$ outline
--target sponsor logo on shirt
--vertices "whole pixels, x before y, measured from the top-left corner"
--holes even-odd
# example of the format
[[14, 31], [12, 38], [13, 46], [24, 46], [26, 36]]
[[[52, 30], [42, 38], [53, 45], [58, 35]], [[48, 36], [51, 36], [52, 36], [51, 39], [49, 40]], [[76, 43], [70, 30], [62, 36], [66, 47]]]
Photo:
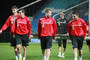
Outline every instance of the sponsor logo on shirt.
[[72, 25], [72, 29], [75, 29], [76, 25], [77, 26], [79, 27], [83, 25], [80, 23], [75, 25], [73, 23]]
[[46, 20], [42, 20], [41, 22], [43, 29], [45, 26], [45, 24], [53, 24], [52, 20], [48, 19]]
[[17, 26], [19, 26], [19, 24], [27, 24], [27, 23], [26, 19], [25, 21], [17, 21]]
[[52, 24], [54, 23], [50, 20], [46, 21], [41, 21], [41, 24]]

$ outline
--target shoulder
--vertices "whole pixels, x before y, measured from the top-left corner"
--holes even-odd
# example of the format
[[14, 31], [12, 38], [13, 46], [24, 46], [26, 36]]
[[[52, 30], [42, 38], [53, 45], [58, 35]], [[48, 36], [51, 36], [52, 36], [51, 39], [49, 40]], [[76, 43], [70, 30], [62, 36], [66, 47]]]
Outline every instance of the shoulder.
[[54, 18], [50, 17], [50, 20], [55, 21], [56, 21]]
[[43, 17], [38, 20], [44, 20], [46, 18], [44, 17]]
[[9, 21], [12, 19], [13, 15], [11, 15], [6, 19]]
[[25, 18], [26, 20], [30, 20], [26, 15]]
[[55, 20], [53, 17], [50, 17], [50, 19]]
[[8, 18], [14, 17], [14, 15], [10, 15]]
[[79, 21], [85, 23], [85, 21], [81, 18], [79, 18]]
[[85, 21], [81, 18], [79, 18], [80, 21]]
[[39, 22], [43, 21], [44, 19], [45, 21], [45, 17], [43, 17], [39, 19]]

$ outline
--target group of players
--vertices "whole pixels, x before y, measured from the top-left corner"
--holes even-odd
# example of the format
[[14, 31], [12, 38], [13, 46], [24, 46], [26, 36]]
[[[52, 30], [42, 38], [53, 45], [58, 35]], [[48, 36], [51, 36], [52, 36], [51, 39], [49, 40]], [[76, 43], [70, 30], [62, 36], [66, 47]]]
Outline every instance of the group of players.
[[[27, 59], [26, 58], [26, 48], [29, 44], [29, 40], [31, 33], [31, 28], [30, 19], [26, 16], [25, 15], [25, 11], [22, 9], [17, 12], [18, 7], [17, 9], [16, 5], [12, 6], [11, 10], [12, 8], [12, 13], [14, 13], [10, 16], [9, 16], [7, 20], [3, 26], [0, 30], [0, 34], [1, 33], [7, 29], [9, 27], [10, 27], [11, 37], [11, 41], [10, 39], [11, 45], [12, 46], [14, 47], [14, 51], [16, 56], [16, 60], [19, 60], [17, 59], [22, 60], [21, 49], [21, 45], [20, 45], [22, 42], [23, 50], [23, 60]], [[18, 57], [19, 55], [19, 59]]]
[[[74, 11], [73, 13], [72, 11], [72, 19], [68, 22], [67, 21], [66, 17], [65, 19], [65, 14], [61, 12], [60, 15], [60, 19], [58, 19], [56, 20], [58, 29], [58, 35], [57, 36], [61, 37], [56, 39], [58, 40], [59, 52], [58, 57], [64, 57], [65, 51], [66, 50], [67, 38], [64, 37], [68, 35], [69, 32], [70, 41], [71, 39], [72, 42], [74, 56], [74, 60], [77, 60], [77, 49], [78, 47], [79, 55], [79, 60], [82, 60], [82, 52], [83, 42], [85, 39], [86, 41], [90, 52], [90, 40], [88, 39], [87, 41], [86, 38], [87, 35], [88, 37], [88, 23], [90, 22], [83, 22], [85, 21], [81, 18], [80, 18], [78, 13]], [[63, 52], [61, 55], [61, 42], [63, 42]], [[68, 24], [68, 28], [67, 29], [67, 24]]]
[[[48, 9], [46, 9], [45, 12], [45, 16], [39, 19], [38, 26], [38, 38], [40, 39], [41, 45], [42, 54], [44, 58], [44, 60], [49, 60], [51, 50], [52, 46], [52, 39], [57, 39], [58, 41], [59, 53], [58, 57], [64, 57], [65, 51], [66, 49], [67, 39], [65, 39], [65, 35], [66, 35], [68, 31], [69, 35], [69, 36], [72, 42], [73, 49], [74, 55], [74, 60], [77, 60], [77, 47], [79, 51], [79, 60], [82, 60], [82, 52], [83, 40], [84, 40], [87, 33], [87, 26], [83, 19], [79, 18], [79, 14], [77, 12], [73, 12], [72, 15], [72, 19], [69, 21], [68, 26], [68, 30], [66, 26], [67, 20], [64, 16], [64, 13], [60, 13], [60, 15], [61, 19], [59, 19], [55, 20], [55, 19], [51, 17], [52, 13], [52, 10]], [[26, 60], [26, 48], [29, 44], [29, 40], [31, 33], [31, 28], [30, 19], [25, 15], [25, 11], [22, 9], [20, 9], [17, 13], [17, 9], [19, 9], [14, 5], [13, 7], [12, 5], [12, 9], [11, 7], [13, 15], [9, 16], [9, 17], [3, 26], [0, 30], [0, 34], [1, 33], [7, 29], [9, 27], [10, 27], [11, 37], [11, 46], [15, 47], [14, 48], [14, 51], [16, 56], [16, 60]], [[61, 42], [63, 42], [63, 54], [61, 54]], [[21, 44], [22, 42], [23, 50], [23, 57], [22, 59], [21, 50]], [[61, 38], [56, 38], [56, 36], [60, 37]], [[89, 41], [88, 46], [90, 43]], [[63, 38], [62, 39], [62, 40], [59, 39]]]

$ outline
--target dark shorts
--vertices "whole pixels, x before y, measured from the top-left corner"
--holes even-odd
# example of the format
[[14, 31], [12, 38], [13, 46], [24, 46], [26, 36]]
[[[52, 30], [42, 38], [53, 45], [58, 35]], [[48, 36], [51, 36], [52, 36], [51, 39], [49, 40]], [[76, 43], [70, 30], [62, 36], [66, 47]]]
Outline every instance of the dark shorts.
[[60, 35], [56, 36], [60, 38], [57, 38], [58, 44], [58, 46], [62, 46], [60, 45], [63, 44], [63, 48], [66, 48], [67, 40], [67, 36], [63, 36]]
[[90, 46], [90, 40], [86, 40], [88, 46], [89, 44]]
[[16, 40], [17, 39], [13, 38], [13, 34], [10, 34], [10, 45], [14, 47], [16, 46]]
[[78, 36], [73, 36], [71, 37], [73, 48], [78, 48], [80, 51], [82, 49], [84, 37], [83, 36], [77, 37]]
[[16, 45], [18, 45], [22, 43], [22, 46], [28, 46], [29, 45], [29, 41], [28, 34], [22, 35], [16, 34]]
[[62, 42], [63, 44], [63, 48], [66, 48], [67, 40], [62, 39], [64, 40], [62, 40], [58, 39], [58, 46], [61, 46]]
[[41, 49], [48, 49], [52, 47], [52, 41], [53, 37], [48, 37], [50, 36], [46, 37], [40, 37], [41, 47]]

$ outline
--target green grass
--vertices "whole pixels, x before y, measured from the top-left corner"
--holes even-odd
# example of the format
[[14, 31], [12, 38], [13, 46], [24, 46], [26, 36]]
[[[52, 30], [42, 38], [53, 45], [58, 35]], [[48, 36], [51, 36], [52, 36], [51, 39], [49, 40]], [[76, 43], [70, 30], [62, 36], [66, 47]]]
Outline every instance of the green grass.
[[[39, 43], [35, 44], [31, 43], [27, 48], [27, 60], [43, 60], [43, 57], [41, 53], [40, 44]], [[73, 52], [72, 45], [71, 44], [67, 44], [67, 49], [65, 54], [65, 58], [59, 58], [57, 57], [58, 53], [58, 47], [56, 43], [53, 43], [52, 49], [51, 53], [50, 60], [73, 60]], [[10, 46], [9, 43], [0, 43], [0, 60], [15, 60], [14, 52], [13, 47]], [[86, 44], [84, 44], [83, 49], [83, 60], [90, 60], [90, 51], [89, 53], [88, 48]]]

